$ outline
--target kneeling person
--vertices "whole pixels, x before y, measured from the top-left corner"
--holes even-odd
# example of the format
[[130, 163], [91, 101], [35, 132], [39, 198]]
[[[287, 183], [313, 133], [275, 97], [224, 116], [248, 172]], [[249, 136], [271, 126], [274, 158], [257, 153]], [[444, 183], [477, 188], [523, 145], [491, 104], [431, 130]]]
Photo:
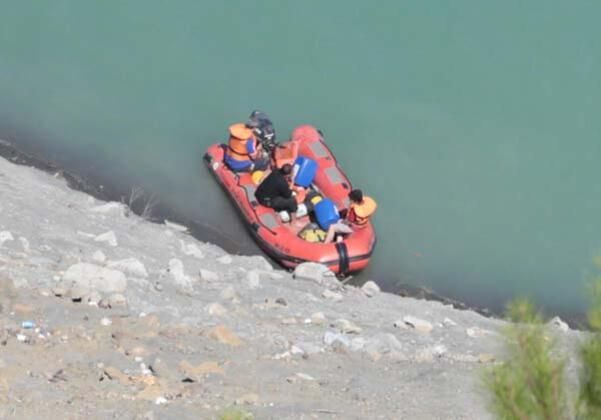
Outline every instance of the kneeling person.
[[297, 202], [290, 187], [292, 176], [292, 165], [288, 164], [284, 164], [281, 168], [274, 168], [270, 174], [263, 180], [256, 190], [255, 195], [259, 203], [267, 207], [272, 208], [277, 211], [286, 211], [292, 213], [296, 212], [298, 207]]

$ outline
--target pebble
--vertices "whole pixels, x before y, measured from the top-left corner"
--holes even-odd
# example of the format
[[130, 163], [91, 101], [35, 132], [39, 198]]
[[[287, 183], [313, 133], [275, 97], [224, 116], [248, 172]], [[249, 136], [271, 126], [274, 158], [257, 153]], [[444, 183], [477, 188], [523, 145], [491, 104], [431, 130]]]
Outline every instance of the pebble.
[[457, 326], [457, 323], [451, 319], [446, 317], [445, 317], [443, 321], [443, 324], [446, 326]]
[[226, 300], [232, 300], [236, 298], [237, 294], [235, 290], [232, 286], [227, 286], [227, 287], [223, 289], [220, 293], [220, 295], [221, 299]]
[[120, 260], [112, 261], [108, 262], [107, 267], [110, 268], [121, 271], [132, 276], [143, 278], [148, 278], [148, 273], [143, 263], [135, 258], [127, 258]]
[[[402, 320], [403, 323], [413, 328], [417, 331], [423, 333], [428, 333], [432, 331], [433, 325], [429, 322], [418, 318], [413, 316], [405, 316]], [[400, 324], [400, 321], [398, 321], [394, 324], [396, 325]]]
[[287, 302], [284, 298], [280, 297], [279, 297], [275, 299], [275, 303], [283, 306], [287, 306]]
[[19, 342], [26, 342], [26, 341], [28, 337], [26, 335], [22, 334], [17, 334], [17, 336], [16, 337]]
[[102, 295], [99, 292], [95, 291], [91, 291], [85, 298], [88, 304], [89, 305], [93, 306], [97, 306], [102, 299]]
[[63, 297], [67, 294], [67, 290], [64, 286], [60, 285], [56, 286], [54, 286], [51, 290], [55, 297]]
[[111, 308], [122, 307], [123, 307], [127, 306], [128, 302], [127, 298], [124, 295], [119, 293], [116, 293], [111, 295], [108, 299], [108, 303]]
[[313, 313], [310, 318], [311, 323], [318, 325], [324, 324], [326, 322], [326, 318], [323, 312], [315, 312], [317, 313]]
[[112, 323], [111, 319], [107, 318], [108, 317], [104, 317], [100, 320], [100, 324], [103, 326], [110, 326]]
[[346, 319], [337, 319], [332, 326], [338, 329], [340, 332], [348, 334], [357, 334], [361, 332], [362, 330], [363, 329], [354, 323]]
[[228, 265], [226, 264], [231, 264], [233, 261], [232, 257], [229, 255], [227, 254], [217, 258], [217, 262], [218, 262], [221, 264]]
[[155, 404], [158, 405], [166, 404], [168, 401], [165, 397], [161, 396], [155, 399]]
[[343, 334], [337, 333], [339, 332], [330, 331], [326, 331], [324, 334], [323, 340], [326, 345], [332, 346], [337, 342], [341, 343], [344, 347], [349, 347], [351, 343], [348, 337], [347, 337]]
[[94, 241], [99, 242], [103, 242], [115, 248], [118, 244], [116, 236], [114, 232], [113, 231], [109, 231], [102, 234], [98, 235], [94, 238]]
[[94, 252], [92, 256], [92, 260], [98, 263], [103, 264], [105, 263], [107, 259], [105, 255], [101, 250], [98, 250]]
[[202, 280], [210, 282], [218, 281], [220, 279], [219, 278], [218, 274], [212, 271], [205, 269], [200, 269], [199, 273]]
[[73, 302], [80, 302], [83, 300], [84, 296], [86, 296], [90, 293], [90, 289], [80, 284], [76, 284], [71, 288], [70, 293], [70, 297]]

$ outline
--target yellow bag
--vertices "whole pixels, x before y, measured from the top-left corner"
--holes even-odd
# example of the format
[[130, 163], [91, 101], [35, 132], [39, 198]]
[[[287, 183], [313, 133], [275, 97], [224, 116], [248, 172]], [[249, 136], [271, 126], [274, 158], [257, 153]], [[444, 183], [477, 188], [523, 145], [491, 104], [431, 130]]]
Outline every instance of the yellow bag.
[[315, 243], [324, 241], [326, 236], [326, 232], [321, 229], [317, 228], [313, 228], [309, 229], [306, 229], [302, 231], [299, 235], [300, 237], [308, 242]]

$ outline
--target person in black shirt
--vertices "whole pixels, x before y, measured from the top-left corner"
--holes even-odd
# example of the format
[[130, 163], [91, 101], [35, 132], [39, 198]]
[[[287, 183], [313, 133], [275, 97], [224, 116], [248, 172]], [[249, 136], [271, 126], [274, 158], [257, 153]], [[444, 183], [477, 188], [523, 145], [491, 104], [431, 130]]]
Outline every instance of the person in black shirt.
[[296, 200], [290, 187], [290, 183], [292, 178], [292, 165], [288, 164], [284, 164], [281, 168], [274, 168], [270, 174], [263, 180], [256, 190], [255, 195], [260, 204], [272, 208], [277, 211], [286, 211], [293, 213], [297, 211], [298, 206]]

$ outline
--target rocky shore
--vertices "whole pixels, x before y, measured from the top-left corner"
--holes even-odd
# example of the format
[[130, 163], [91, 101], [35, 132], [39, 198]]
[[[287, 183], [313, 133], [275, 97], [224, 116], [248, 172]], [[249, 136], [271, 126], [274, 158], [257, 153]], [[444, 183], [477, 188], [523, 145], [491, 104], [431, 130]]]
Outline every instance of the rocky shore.
[[[157, 225], [137, 216], [121, 203], [100, 201], [84, 193], [70, 189], [61, 174], [56, 176], [0, 158], [0, 418], [63, 418], [217, 419], [227, 407], [235, 407], [259, 419], [491, 419], [481, 382], [482, 370], [503, 358], [502, 321], [440, 303], [382, 293], [373, 281], [360, 288], [343, 284], [319, 264], [302, 264], [293, 274], [273, 267], [265, 258], [230, 255], [217, 246], [195, 240], [183, 226], [167, 222]], [[573, 352], [583, 333], [571, 330], [557, 318], [552, 322], [562, 351]], [[568, 377], [575, 382], [576, 362], [568, 363]]]

